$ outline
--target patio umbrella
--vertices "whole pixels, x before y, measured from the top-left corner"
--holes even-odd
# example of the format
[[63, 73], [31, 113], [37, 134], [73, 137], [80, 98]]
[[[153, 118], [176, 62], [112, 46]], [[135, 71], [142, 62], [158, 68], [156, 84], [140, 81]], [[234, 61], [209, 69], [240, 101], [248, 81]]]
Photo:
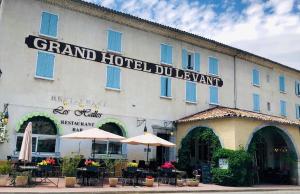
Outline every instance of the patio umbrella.
[[153, 134], [147, 132], [142, 135], [137, 136], [123, 140], [120, 142], [135, 145], [147, 145], [147, 164], [148, 162], [149, 146], [158, 146], [171, 147], [175, 147], [176, 145], [157, 136]]
[[[95, 128], [91, 128], [93, 129], [90, 129], [74, 133], [62, 136], [61, 137], [61, 138], [70, 139], [92, 139], [94, 144], [96, 140], [111, 141], [109, 140], [119, 141], [125, 139], [124, 137], [108, 132], [101, 129]], [[92, 150], [94, 159], [95, 155], [94, 145]], [[108, 143], [107, 146], [108, 148]]]
[[33, 123], [29, 122], [25, 130], [24, 134], [20, 151], [19, 156], [19, 160], [24, 161], [24, 165], [25, 163], [26, 162], [31, 162], [32, 158], [32, 124]]

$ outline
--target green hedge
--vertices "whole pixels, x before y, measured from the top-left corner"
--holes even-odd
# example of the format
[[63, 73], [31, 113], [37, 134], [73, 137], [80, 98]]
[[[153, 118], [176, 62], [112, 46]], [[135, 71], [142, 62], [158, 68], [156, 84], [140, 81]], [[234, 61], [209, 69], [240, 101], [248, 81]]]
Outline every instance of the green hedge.
[[[212, 182], [220, 185], [233, 186], [248, 186], [252, 185], [252, 179], [253, 175], [252, 170], [252, 159], [251, 155], [244, 150], [242, 149], [236, 151], [227, 149], [219, 149], [214, 152], [213, 157], [212, 159], [215, 165], [212, 169]], [[228, 169], [221, 169], [217, 166], [220, 158], [227, 158], [228, 160], [229, 165]]]

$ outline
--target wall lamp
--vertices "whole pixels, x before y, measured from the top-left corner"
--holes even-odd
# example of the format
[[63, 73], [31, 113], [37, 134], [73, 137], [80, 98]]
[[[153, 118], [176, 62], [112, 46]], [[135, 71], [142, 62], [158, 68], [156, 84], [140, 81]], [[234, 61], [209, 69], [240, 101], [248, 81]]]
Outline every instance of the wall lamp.
[[2, 75], [2, 70], [0, 68], [0, 79]]

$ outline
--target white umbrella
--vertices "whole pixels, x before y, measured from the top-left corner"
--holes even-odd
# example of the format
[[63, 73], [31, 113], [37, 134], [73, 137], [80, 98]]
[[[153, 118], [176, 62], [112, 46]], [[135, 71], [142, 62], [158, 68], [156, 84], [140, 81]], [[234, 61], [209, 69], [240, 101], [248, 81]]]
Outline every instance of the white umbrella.
[[26, 162], [31, 162], [32, 158], [32, 124], [33, 123], [29, 122], [26, 128], [24, 133], [21, 147], [19, 155], [19, 160]]
[[[80, 132], [77, 132], [70, 134], [62, 136], [61, 137], [61, 138], [70, 139], [92, 139], [93, 141], [94, 144], [95, 142], [95, 140], [100, 140], [107, 141], [111, 140], [118, 141], [125, 139], [124, 137], [108, 132], [101, 129], [96, 128], [92, 128], [92, 129], [85, 130]], [[94, 146], [93, 148], [93, 158], [95, 157]], [[108, 147], [108, 144], [107, 145]]]
[[165, 140], [153, 134], [147, 132], [142, 135], [137, 136], [129, 138], [125, 140], [123, 140], [120, 142], [135, 145], [140, 145], [138, 144], [147, 145], [147, 162], [148, 164], [148, 160], [149, 146], [160, 146], [169, 147], [173, 147], [177, 146], [175, 144]]

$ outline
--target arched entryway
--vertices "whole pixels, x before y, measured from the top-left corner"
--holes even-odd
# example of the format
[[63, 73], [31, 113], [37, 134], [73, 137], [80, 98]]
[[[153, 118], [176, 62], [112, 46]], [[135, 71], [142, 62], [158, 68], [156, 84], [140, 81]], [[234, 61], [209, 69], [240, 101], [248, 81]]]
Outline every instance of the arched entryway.
[[59, 146], [59, 137], [58, 139], [59, 130], [56, 125], [52, 120], [47, 117], [43, 116], [35, 116], [28, 118], [26, 121], [22, 122], [17, 130], [16, 137], [16, 152], [20, 151], [21, 146], [24, 133], [25, 129], [30, 121], [31, 123], [32, 121], [32, 152], [36, 155], [42, 154], [43, 155], [52, 155], [59, 151]]
[[270, 183], [277, 184], [297, 184], [297, 153], [295, 149], [294, 145], [291, 139], [286, 132], [277, 127], [273, 126], [266, 126], [257, 130], [253, 135], [250, 142], [248, 148], [248, 152], [252, 153], [254, 163], [255, 181], [258, 184]]
[[221, 148], [221, 144], [219, 139], [212, 129], [205, 127], [195, 127], [187, 133], [187, 135], [182, 139], [181, 143], [180, 148], [178, 151], [178, 161], [181, 168], [186, 170], [190, 173], [193, 169], [197, 169], [200, 168], [204, 164], [210, 164], [213, 152], [217, 149]]

